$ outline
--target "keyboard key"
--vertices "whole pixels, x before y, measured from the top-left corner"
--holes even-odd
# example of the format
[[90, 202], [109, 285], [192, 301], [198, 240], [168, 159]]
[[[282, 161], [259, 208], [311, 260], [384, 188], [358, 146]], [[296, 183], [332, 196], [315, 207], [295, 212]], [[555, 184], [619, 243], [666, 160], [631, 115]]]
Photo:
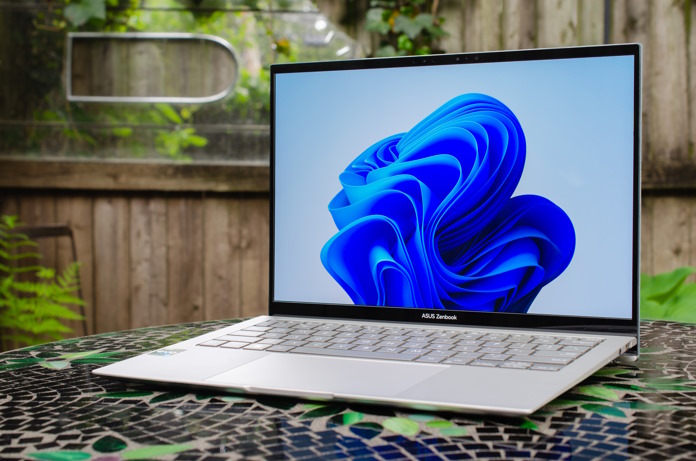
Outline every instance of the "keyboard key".
[[264, 350], [272, 346], [268, 344], [257, 343], [253, 343], [245, 346], [244, 347], [245, 350]]
[[509, 361], [505, 361], [500, 364], [500, 368], [521, 369], [526, 369], [531, 367], [533, 365], [530, 363], [523, 362]]
[[567, 339], [560, 342], [560, 344], [564, 346], [577, 346], [592, 347], [599, 343], [599, 341], [589, 340], [577, 340]]
[[476, 366], [487, 367], [496, 367], [498, 366], [500, 362], [494, 361], [487, 361], [478, 359], [471, 362], [470, 365]]
[[371, 345], [357, 345], [352, 348], [352, 350], [363, 351], [373, 351], [377, 349], [377, 346]]
[[285, 346], [297, 347], [302, 346], [307, 343], [305, 342], [307, 341], [289, 340], [287, 340], [280, 343], [280, 345]]
[[571, 352], [578, 352], [583, 353], [589, 350], [590, 349], [589, 347], [581, 346], [566, 346], [561, 349], [562, 351]]
[[248, 345], [250, 343], [234, 342], [227, 342], [219, 346], [223, 348], [238, 349]]
[[444, 364], [463, 365], [467, 365], [474, 359], [468, 358], [452, 357], [448, 357], [450, 358], [446, 358], [444, 361], [440, 362]]
[[215, 339], [217, 339], [223, 341], [231, 341], [249, 343], [255, 342], [261, 339], [261, 338], [232, 335], [225, 335]]
[[550, 357], [563, 357], [576, 358], [582, 355], [582, 352], [564, 351], [538, 351], [534, 353], [535, 356]]
[[493, 361], [502, 361], [507, 360], [510, 356], [511, 355], [503, 354], [486, 354], [481, 357], [482, 360]]
[[[329, 349], [349, 349], [353, 347], [355, 345], [348, 343], [333, 343], [328, 346]], [[307, 344], [307, 347], [313, 347], [309, 344]]]
[[208, 347], [218, 347], [226, 343], [224, 342], [226, 341], [218, 340], [211, 340], [204, 342], [197, 345]]
[[431, 363], [439, 363], [446, 359], [446, 357], [440, 356], [426, 355], [416, 358], [415, 360], [416, 362]]
[[260, 331], [258, 331], [239, 330], [232, 333], [231, 334], [236, 336], [240, 336], [253, 337], [260, 336], [264, 333]]
[[533, 355], [525, 356], [516, 355], [518, 356], [513, 356], [511, 360], [514, 361], [527, 362], [545, 364], [552, 364], [565, 365], [572, 362], [573, 358], [561, 357], [543, 357], [532, 354]]
[[483, 354], [479, 353], [469, 352], [459, 352], [461, 353], [457, 353], [454, 357], [458, 358], [469, 359], [471, 360], [474, 359], [480, 358]]
[[429, 351], [428, 355], [432, 356], [449, 357], [456, 354], [456, 351], [448, 350], [433, 350]]
[[286, 352], [291, 350], [295, 348], [291, 346], [275, 345], [273, 345], [266, 349], [266, 351], [279, 352]]
[[398, 353], [403, 352], [405, 349], [401, 347], [383, 347], [376, 350], [379, 352], [396, 353]]
[[321, 342], [314, 341], [306, 343], [307, 348], [308, 347], [321, 348], [325, 348], [331, 345], [333, 343]]
[[270, 328], [268, 327], [264, 327], [256, 325], [257, 326], [253, 326], [245, 328], [243, 331], [255, 331], [264, 332], [270, 330]]
[[561, 365], [545, 364], [540, 364], [536, 363], [538, 364], [532, 364], [531, 368], [532, 370], [545, 371], [558, 371], [563, 368], [562, 367]]
[[539, 344], [541, 345], [537, 345], [536, 350], [539, 351], [554, 351], [558, 350], [562, 347], [558, 345]]

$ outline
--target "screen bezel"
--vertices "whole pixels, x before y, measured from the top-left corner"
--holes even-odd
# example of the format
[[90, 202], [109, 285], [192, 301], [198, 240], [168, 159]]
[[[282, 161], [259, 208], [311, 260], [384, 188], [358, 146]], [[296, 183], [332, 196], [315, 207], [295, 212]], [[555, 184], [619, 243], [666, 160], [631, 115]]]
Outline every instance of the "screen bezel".
[[[641, 145], [641, 48], [639, 44], [622, 44], [579, 47], [467, 53], [413, 57], [400, 57], [300, 63], [275, 64], [271, 66], [271, 127], [270, 178], [269, 315], [317, 317], [339, 319], [358, 319], [428, 324], [440, 324], [564, 330], [580, 332], [604, 332], [637, 336], [639, 327], [640, 233], [641, 163], [640, 149]], [[475, 64], [520, 61], [569, 59], [612, 56], [632, 56], [634, 60], [634, 133], [633, 172], [632, 315], [630, 319], [569, 316], [538, 314], [487, 313], [455, 310], [385, 307], [280, 301], [274, 300], [275, 256], [275, 112], [276, 76], [280, 74], [388, 68]], [[456, 315], [456, 320], [443, 319], [423, 314], [438, 314]]]

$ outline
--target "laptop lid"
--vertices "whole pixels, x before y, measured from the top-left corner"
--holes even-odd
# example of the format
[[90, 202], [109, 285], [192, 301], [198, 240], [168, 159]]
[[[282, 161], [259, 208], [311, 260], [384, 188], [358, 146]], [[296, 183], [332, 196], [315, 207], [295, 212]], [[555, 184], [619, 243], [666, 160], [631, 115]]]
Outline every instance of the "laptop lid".
[[638, 336], [640, 173], [640, 48], [639, 44], [272, 65], [271, 69], [270, 314], [447, 324], [606, 332]]

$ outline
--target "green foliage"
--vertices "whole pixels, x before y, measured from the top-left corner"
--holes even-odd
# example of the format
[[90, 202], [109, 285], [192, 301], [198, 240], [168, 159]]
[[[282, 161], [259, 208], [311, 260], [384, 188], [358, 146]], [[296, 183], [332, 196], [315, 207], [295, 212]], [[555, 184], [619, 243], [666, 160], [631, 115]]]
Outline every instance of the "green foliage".
[[696, 283], [686, 282], [687, 277], [696, 272], [696, 268], [688, 267], [683, 267], [670, 272], [653, 276], [645, 274], [641, 275], [640, 291], [641, 289], [640, 302], [641, 318], [646, 319], [663, 320], [696, 323]]
[[36, 252], [37, 244], [16, 229], [20, 226], [17, 216], [2, 216], [0, 223], [0, 326], [8, 335], [4, 338], [29, 345], [39, 344], [47, 340], [58, 340], [63, 338], [63, 334], [71, 332], [70, 328], [62, 324], [60, 320], [81, 320], [82, 316], [77, 314], [67, 307], [71, 305], [84, 305], [83, 301], [74, 295], [78, 289], [78, 264], [74, 263], [67, 267], [61, 274], [57, 275], [54, 270], [38, 265], [38, 259], [42, 256]]
[[366, 17], [366, 29], [377, 33], [380, 37], [380, 44], [375, 56], [387, 56], [437, 53], [442, 51], [437, 48], [438, 40], [448, 34], [441, 28], [445, 18], [436, 16], [438, 2], [431, 0], [405, 0], [383, 1], [372, 1]]

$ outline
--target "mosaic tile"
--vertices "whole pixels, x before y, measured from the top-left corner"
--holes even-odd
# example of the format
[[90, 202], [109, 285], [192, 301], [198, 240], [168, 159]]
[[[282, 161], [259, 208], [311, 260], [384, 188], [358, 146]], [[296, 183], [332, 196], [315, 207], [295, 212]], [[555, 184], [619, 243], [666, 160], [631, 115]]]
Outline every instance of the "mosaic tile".
[[0, 459], [122, 459], [143, 457], [185, 460], [259, 459], [305, 460], [346, 459], [382, 460], [401, 459], [597, 459], [696, 459], [696, 368], [696, 325], [654, 322], [642, 324], [643, 356], [631, 365], [611, 364], [528, 419], [458, 414], [425, 414], [386, 407], [342, 404], [318, 405], [288, 398], [270, 397], [255, 398], [161, 389], [153, 385], [132, 385], [91, 375], [94, 368], [216, 329], [229, 323], [220, 321], [142, 329], [59, 342], [0, 354]]

